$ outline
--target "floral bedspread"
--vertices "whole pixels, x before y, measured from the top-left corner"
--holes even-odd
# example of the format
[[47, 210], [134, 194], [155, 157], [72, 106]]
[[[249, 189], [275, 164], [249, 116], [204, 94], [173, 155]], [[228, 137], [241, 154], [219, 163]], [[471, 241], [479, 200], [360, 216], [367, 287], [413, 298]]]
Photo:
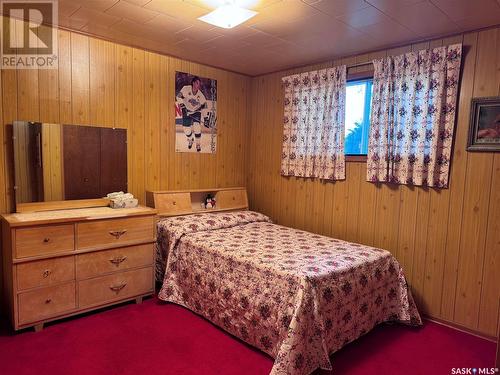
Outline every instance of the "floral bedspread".
[[167, 261], [158, 267], [159, 274], [165, 269], [163, 285], [159, 295], [160, 299], [182, 305], [203, 316], [222, 328], [275, 358], [271, 374], [308, 374], [319, 368], [332, 370], [329, 355], [369, 331], [377, 324], [387, 321], [396, 321], [412, 325], [421, 325], [421, 320], [399, 264], [388, 251], [343, 241], [273, 224], [266, 216], [252, 211], [240, 211], [231, 213], [202, 214], [169, 218], [158, 223], [158, 254]]

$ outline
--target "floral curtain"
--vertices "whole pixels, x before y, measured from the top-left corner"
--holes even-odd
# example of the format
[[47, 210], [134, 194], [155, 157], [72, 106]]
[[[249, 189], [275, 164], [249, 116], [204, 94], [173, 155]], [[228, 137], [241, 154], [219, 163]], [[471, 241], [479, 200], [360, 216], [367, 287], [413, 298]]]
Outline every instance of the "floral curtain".
[[345, 179], [344, 138], [344, 130], [346, 83], [346, 65], [284, 77], [283, 82], [285, 90], [284, 107], [284, 129], [281, 168], [281, 174], [286, 176], [315, 177], [322, 179], [335, 180]]
[[369, 145], [368, 147], [367, 180], [373, 182], [386, 182], [444, 188], [448, 187], [450, 160], [455, 120], [458, 85], [460, 71], [462, 46], [458, 44], [374, 60], [374, 74]]

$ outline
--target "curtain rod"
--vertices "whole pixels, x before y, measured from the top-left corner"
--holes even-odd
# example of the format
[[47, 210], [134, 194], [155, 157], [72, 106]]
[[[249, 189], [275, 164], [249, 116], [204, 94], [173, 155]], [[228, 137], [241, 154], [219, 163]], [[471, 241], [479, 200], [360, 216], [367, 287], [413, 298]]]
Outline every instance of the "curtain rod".
[[363, 66], [372, 65], [373, 63], [371, 60], [370, 62], [358, 63], [350, 65], [347, 65], [347, 69], [359, 67]]
[[[346, 63], [346, 68], [347, 70], [353, 68], [355, 68], [363, 66], [373, 65], [373, 63], [372, 61], [368, 61], [370, 62], [356, 63], [351, 65], [347, 65]], [[286, 80], [284, 79], [291, 77], [291, 74], [290, 76], [286, 76], [282, 77], [282, 80]]]

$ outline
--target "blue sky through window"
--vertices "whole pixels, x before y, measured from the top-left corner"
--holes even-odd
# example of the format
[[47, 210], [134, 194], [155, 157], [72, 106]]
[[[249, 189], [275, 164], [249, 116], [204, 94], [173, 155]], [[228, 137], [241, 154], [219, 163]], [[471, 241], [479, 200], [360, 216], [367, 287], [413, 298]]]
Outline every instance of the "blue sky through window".
[[345, 136], [345, 155], [367, 155], [370, 118], [370, 113], [372, 90], [372, 79], [366, 80], [352, 81], [347, 83], [346, 92]]

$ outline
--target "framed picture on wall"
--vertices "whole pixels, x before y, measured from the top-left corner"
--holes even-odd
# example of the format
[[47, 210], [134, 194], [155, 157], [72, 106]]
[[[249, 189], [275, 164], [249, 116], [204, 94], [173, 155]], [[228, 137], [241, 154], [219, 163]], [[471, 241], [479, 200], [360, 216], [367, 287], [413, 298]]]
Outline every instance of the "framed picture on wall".
[[500, 97], [486, 97], [484, 98], [473, 98], [471, 104], [471, 111], [469, 135], [467, 150], [470, 151], [500, 151]]
[[176, 72], [175, 81], [175, 116], [176, 140], [175, 144], [176, 152], [215, 153], [217, 140], [217, 80], [198, 76], [183, 72]]

